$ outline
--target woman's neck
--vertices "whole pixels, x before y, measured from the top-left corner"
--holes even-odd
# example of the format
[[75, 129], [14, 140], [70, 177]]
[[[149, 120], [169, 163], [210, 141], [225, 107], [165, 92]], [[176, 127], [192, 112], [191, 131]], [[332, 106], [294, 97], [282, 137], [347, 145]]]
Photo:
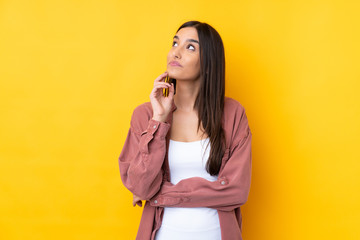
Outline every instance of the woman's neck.
[[174, 102], [178, 109], [182, 111], [186, 111], [189, 112], [194, 110], [194, 104], [200, 88], [200, 80], [190, 81], [186, 80], [182, 80], [178, 81], [177, 79], [176, 86], [176, 93], [174, 96]]

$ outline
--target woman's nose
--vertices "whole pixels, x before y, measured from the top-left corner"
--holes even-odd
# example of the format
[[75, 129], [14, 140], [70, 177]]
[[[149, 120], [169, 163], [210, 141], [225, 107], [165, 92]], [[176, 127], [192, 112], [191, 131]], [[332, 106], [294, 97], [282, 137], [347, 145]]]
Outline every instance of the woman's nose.
[[178, 47], [174, 49], [173, 52], [173, 57], [177, 58], [181, 58], [181, 54], [180, 47], [179, 49]]

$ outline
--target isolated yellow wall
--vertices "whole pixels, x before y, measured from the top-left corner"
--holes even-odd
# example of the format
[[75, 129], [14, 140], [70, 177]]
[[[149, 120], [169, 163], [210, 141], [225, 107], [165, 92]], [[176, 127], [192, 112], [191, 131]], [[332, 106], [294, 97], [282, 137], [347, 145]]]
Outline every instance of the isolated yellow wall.
[[360, 145], [360, 69], [359, 1], [298, 0], [282, 1], [251, 0], [241, 1], [93, 1], [53, 0], [43, 1], [1, 0], [0, 5], [0, 225], [0, 239], [12, 240], [17, 239], [135, 239], [142, 208], [131, 206], [132, 196], [121, 183], [117, 160], [126, 136], [132, 111], [138, 104], [148, 101], [154, 79], [166, 69], [166, 56], [177, 28], [186, 20], [199, 20], [211, 24], [222, 36], [226, 49], [227, 85], [226, 95], [238, 99], [246, 109], [253, 135], [253, 174], [251, 191], [248, 201], [243, 207], [243, 235], [246, 240], [360, 239], [360, 193]]

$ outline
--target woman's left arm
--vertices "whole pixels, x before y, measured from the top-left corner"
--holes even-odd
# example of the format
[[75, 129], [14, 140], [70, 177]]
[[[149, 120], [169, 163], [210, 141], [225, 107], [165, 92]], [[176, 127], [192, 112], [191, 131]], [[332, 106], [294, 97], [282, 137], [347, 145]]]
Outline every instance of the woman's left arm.
[[224, 168], [220, 172], [217, 180], [212, 182], [200, 177], [194, 177], [182, 180], [175, 185], [167, 181], [164, 182], [160, 190], [150, 201], [150, 205], [154, 206], [169, 207], [207, 207], [225, 211], [230, 211], [244, 204], [247, 200], [249, 194], [251, 178], [251, 171], [252, 159], [251, 146], [252, 134], [247, 123], [246, 115], [244, 120], [239, 127], [241, 131], [237, 132], [237, 143], [230, 151], [230, 157], [225, 164]]

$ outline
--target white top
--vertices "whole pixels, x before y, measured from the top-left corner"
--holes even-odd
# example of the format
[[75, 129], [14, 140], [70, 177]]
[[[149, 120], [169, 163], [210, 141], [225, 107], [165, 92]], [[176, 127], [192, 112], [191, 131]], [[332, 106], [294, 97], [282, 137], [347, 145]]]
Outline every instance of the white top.
[[[201, 208], [187, 208], [165, 207], [162, 224], [156, 235], [155, 240], [221, 240], [221, 233], [219, 220], [217, 210], [205, 207]], [[175, 141], [170, 139], [169, 145], [168, 158], [170, 171], [171, 183], [176, 184], [183, 179], [194, 177], [201, 177], [206, 179], [209, 181], [216, 181], [218, 176], [211, 176], [206, 170], [206, 163], [210, 153], [210, 147], [209, 138], [207, 138], [202, 140], [190, 142], [183, 142]]]

